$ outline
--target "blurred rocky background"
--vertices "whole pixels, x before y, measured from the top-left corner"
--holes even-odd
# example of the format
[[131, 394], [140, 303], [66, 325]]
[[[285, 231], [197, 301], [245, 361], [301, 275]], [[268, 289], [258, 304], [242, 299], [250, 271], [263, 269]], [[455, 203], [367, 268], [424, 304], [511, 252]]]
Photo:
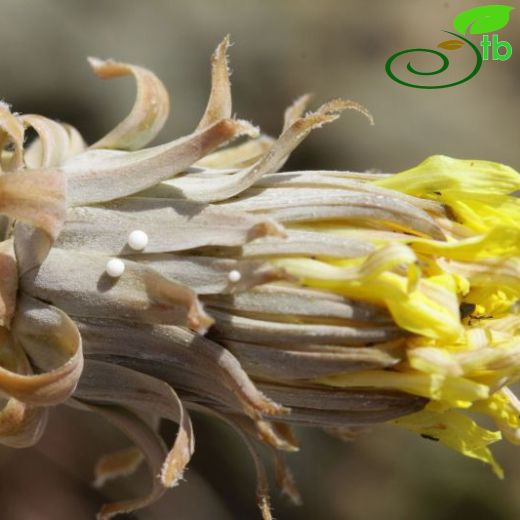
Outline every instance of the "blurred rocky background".
[[[20, 112], [39, 113], [74, 124], [90, 142], [111, 128], [129, 111], [134, 95], [132, 80], [101, 81], [93, 76], [84, 58], [90, 55], [127, 61], [149, 67], [163, 79], [172, 96], [172, 115], [158, 142], [190, 132], [204, 110], [209, 86], [209, 55], [225, 34], [230, 33], [235, 45], [230, 49], [235, 111], [275, 136], [280, 131], [283, 109], [303, 92], [314, 92], [314, 106], [336, 96], [356, 100], [370, 109], [377, 123], [371, 127], [360, 114], [347, 111], [339, 121], [311, 135], [285, 167], [396, 171], [410, 167], [432, 154], [442, 153], [460, 158], [496, 160], [520, 169], [519, 137], [520, 105], [520, 13], [513, 10], [511, 22], [499, 35], [513, 44], [513, 57], [506, 62], [485, 62], [478, 76], [458, 87], [430, 91], [404, 87], [390, 80], [383, 69], [388, 56], [400, 50], [416, 47], [436, 48], [457, 12], [488, 2], [479, 1], [383, 0], [195, 0], [191, 1], [143, 0], [0, 0], [0, 96]], [[520, 449], [504, 444], [494, 449], [508, 476], [502, 483], [478, 462], [465, 459], [430, 441], [383, 426], [347, 445], [320, 432], [301, 431], [302, 453], [288, 457], [305, 500], [301, 508], [288, 507], [273, 485], [274, 516], [280, 520], [465, 520], [513, 520], [520, 517]], [[48, 431], [38, 448], [20, 451], [0, 450], [0, 519], [5, 520], [91, 520], [102, 501], [137, 494], [149, 483], [144, 469], [133, 480], [116, 482], [99, 491], [89, 487], [94, 457], [126, 443], [123, 437], [99, 419], [61, 408], [53, 412]], [[255, 505], [254, 478], [246, 450], [227, 428], [196, 417], [197, 451], [184, 483], [151, 509], [128, 518], [148, 520], [253, 520], [259, 518]], [[453, 53], [454, 68], [464, 67]], [[425, 70], [436, 63], [424, 62]]]

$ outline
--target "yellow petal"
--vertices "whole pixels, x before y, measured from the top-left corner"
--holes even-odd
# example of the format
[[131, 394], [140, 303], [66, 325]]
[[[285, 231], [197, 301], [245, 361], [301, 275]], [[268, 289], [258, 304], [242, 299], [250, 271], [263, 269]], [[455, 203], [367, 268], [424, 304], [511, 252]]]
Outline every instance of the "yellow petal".
[[506, 286], [497, 284], [492, 286], [477, 287], [473, 287], [469, 293], [464, 297], [464, 302], [478, 304], [481, 308], [481, 314], [497, 317], [513, 312], [513, 309], [516, 303], [520, 298], [520, 294], [516, 291]]
[[476, 400], [485, 399], [489, 396], [489, 391], [487, 386], [462, 377], [446, 377], [442, 374], [413, 372], [398, 372], [383, 370], [373, 370], [344, 374], [340, 374], [320, 379], [316, 382], [330, 386], [345, 388], [359, 387], [392, 389], [399, 390], [446, 403], [452, 407], [467, 408]]
[[473, 193], [463, 192], [459, 190], [449, 190], [442, 193], [441, 200], [446, 204], [450, 206], [458, 221], [479, 233], [483, 233], [490, 230], [494, 227], [499, 226], [520, 227], [520, 199], [512, 196], [487, 193]]
[[490, 465], [497, 476], [503, 479], [503, 469], [498, 465], [487, 445], [502, 439], [500, 432], [494, 432], [480, 427], [469, 417], [453, 411], [437, 412], [426, 409], [419, 412], [394, 420], [393, 423], [406, 429], [437, 440], [466, 456], [480, 460]]
[[408, 360], [411, 367], [421, 372], [457, 377], [463, 375], [463, 369], [452, 354], [447, 349], [432, 347], [420, 347], [408, 351]]
[[491, 417], [507, 439], [511, 442], [518, 445], [520, 444], [520, 403], [515, 395], [509, 389], [505, 388], [496, 392], [486, 400], [476, 402], [470, 410], [486, 414]]
[[[332, 263], [304, 258], [285, 258], [273, 260], [275, 264], [285, 269], [291, 274], [300, 278], [303, 283], [309, 286], [321, 289], [327, 289], [347, 296], [384, 304], [387, 306], [397, 324], [405, 330], [429, 337], [456, 340], [463, 332], [458, 309], [457, 291], [460, 283], [450, 274], [434, 276], [427, 279], [421, 279], [421, 272], [418, 267], [416, 257], [408, 246], [394, 244], [378, 250], [369, 256], [361, 263], [348, 261], [349, 267]], [[392, 270], [401, 270], [403, 275], [397, 274]]]
[[476, 160], [460, 160], [440, 155], [436, 155], [428, 158], [415, 167], [390, 177], [375, 181], [374, 184], [412, 195], [429, 198], [436, 198], [446, 190], [459, 190], [489, 194], [508, 194], [520, 188], [520, 174], [513, 169], [498, 163]]
[[456, 241], [443, 242], [427, 239], [411, 239], [409, 243], [417, 253], [442, 256], [450, 259], [472, 261], [488, 258], [514, 256], [520, 256], [520, 228], [507, 226], [497, 226], [489, 231], [488, 233]]

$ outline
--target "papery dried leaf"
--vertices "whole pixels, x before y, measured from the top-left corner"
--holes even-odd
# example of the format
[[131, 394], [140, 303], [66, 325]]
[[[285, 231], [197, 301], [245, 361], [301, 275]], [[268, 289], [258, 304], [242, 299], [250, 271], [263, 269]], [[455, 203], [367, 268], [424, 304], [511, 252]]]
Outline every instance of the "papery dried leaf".
[[246, 342], [255, 342], [268, 345], [292, 345], [305, 343], [310, 344], [330, 344], [359, 345], [367, 343], [374, 343], [387, 341], [403, 335], [403, 331], [397, 327], [389, 326], [382, 326], [378, 327], [370, 326], [361, 327], [299, 323], [300, 324], [251, 319], [226, 313], [221, 311], [211, 311], [216, 320], [211, 333], [220, 339], [234, 340]]
[[41, 371], [47, 371], [52, 370], [71, 361], [71, 359], [81, 357], [81, 343], [78, 331], [72, 320], [60, 309], [55, 308], [45, 303], [30, 297], [22, 293], [20, 297], [16, 316], [13, 326], [13, 335], [30, 359], [32, 366]]
[[[43, 433], [47, 419], [47, 409], [42, 407], [35, 407], [22, 402], [15, 398], [1, 398], [0, 409], [0, 444], [17, 448], [29, 447], [37, 443]], [[0, 380], [2, 375], [13, 373], [29, 376], [34, 372], [27, 359], [17, 346], [12, 343], [9, 331], [4, 328], [0, 327]]]
[[331, 258], [351, 258], [365, 256], [374, 251], [374, 247], [370, 242], [355, 238], [340, 237], [321, 233], [288, 229], [286, 232], [286, 237], [281, 238], [273, 237], [268, 237], [256, 240], [243, 246], [242, 253], [244, 257], [267, 256], [313, 255]]
[[[369, 193], [402, 200], [433, 214], [441, 216], [446, 216], [446, 211], [444, 205], [436, 201], [424, 199], [381, 187], [366, 181], [366, 175], [359, 179], [358, 176], [364, 175], [352, 172], [330, 171], [319, 171], [305, 171], [283, 172], [265, 175], [255, 183], [255, 188], [297, 188], [342, 189], [355, 192]], [[372, 173], [374, 182], [379, 177]]]
[[381, 307], [358, 301], [354, 301], [333, 293], [297, 287], [272, 285], [264, 285], [245, 292], [227, 296], [207, 296], [203, 299], [211, 306], [236, 311], [242, 315], [253, 317], [255, 314], [265, 316], [290, 316], [314, 318], [349, 320], [356, 322], [388, 323], [391, 321], [388, 313]]
[[21, 276], [30, 270], [36, 268], [41, 265], [47, 256], [53, 244], [51, 237], [42, 229], [34, 227], [28, 224], [21, 222], [16, 222], [14, 228], [14, 246], [16, 258], [18, 266], [18, 275]]
[[221, 400], [230, 407], [256, 418], [261, 414], [276, 415], [285, 411], [275, 403], [264, 398], [251, 381], [234, 356], [220, 345], [185, 329], [169, 326], [155, 326], [111, 320], [97, 320], [76, 320], [84, 341], [86, 354], [98, 358], [110, 359], [117, 358], [119, 363], [141, 371], [175, 384], [177, 391], [189, 390], [192, 395], [197, 395], [202, 387], [209, 399]]
[[35, 407], [24, 403], [14, 398], [9, 398], [0, 411], [0, 444], [15, 448], [24, 448], [36, 445], [43, 434], [46, 426], [48, 414], [48, 409], [41, 407]]
[[425, 399], [402, 392], [389, 390], [363, 388], [341, 389], [308, 383], [306, 385], [280, 382], [266, 382], [258, 381], [258, 386], [269, 395], [276, 396], [280, 401], [284, 401], [289, 406], [311, 409], [352, 412], [385, 412], [425, 404]]
[[[360, 227], [361, 221], [352, 226], [346, 223], [344, 227], [339, 227], [335, 225], [336, 221], [316, 223], [313, 222], [297, 224], [299, 223], [290, 224], [290, 230], [299, 230], [323, 233], [339, 238], [351, 238], [377, 244], [387, 241], [403, 244], [408, 244], [411, 240], [410, 233], [391, 230], [389, 225], [382, 222], [376, 222], [364, 221], [363, 225], [368, 227]], [[437, 223], [441, 219], [433, 219]]]
[[293, 505], [298, 506], [304, 505], [297, 487], [292, 473], [285, 461], [283, 454], [275, 449], [271, 450], [274, 462], [276, 480], [281, 491], [290, 501]]
[[[339, 112], [346, 110], [354, 110], [360, 113], [368, 119], [370, 125], [374, 125], [374, 118], [368, 109], [355, 101], [338, 98], [325, 103], [318, 108], [316, 112], [317, 115], [326, 115], [333, 116], [336, 120]], [[305, 116], [305, 117], [314, 115], [312, 113]]]
[[391, 177], [395, 174], [387, 173], [383, 173], [379, 171], [375, 170], [368, 170], [364, 172], [341, 171], [331, 170], [324, 170], [323, 173], [331, 177], [338, 177], [341, 179], [348, 179], [355, 180], [359, 182], [373, 182], [379, 180], [386, 179]]
[[164, 493], [166, 489], [159, 478], [163, 462], [167, 455], [167, 451], [161, 438], [142, 420], [138, 416], [123, 408], [114, 406], [101, 406], [75, 400], [68, 400], [70, 405], [81, 410], [94, 412], [105, 418], [124, 433], [142, 451], [152, 476], [152, 488], [146, 496], [139, 498], [104, 504], [97, 516], [97, 520], [106, 520], [122, 513], [130, 513], [148, 506], [158, 500]]
[[123, 254], [127, 255], [138, 254], [127, 246], [128, 234], [135, 229], [139, 229], [147, 233], [149, 239], [145, 253], [155, 253], [181, 251], [209, 245], [224, 246], [238, 246], [256, 238], [268, 235], [283, 236], [283, 229], [270, 219], [233, 211], [228, 211], [223, 208], [189, 201], [145, 198], [129, 198], [100, 206], [71, 208], [68, 212], [66, 224], [57, 242], [56, 247], [68, 249], [98, 251], [108, 254]]
[[345, 201], [344, 205], [323, 205], [315, 207], [289, 207], [271, 210], [264, 215], [279, 221], [284, 225], [291, 224], [326, 223], [334, 221], [341, 221], [359, 226], [365, 226], [369, 230], [372, 226], [382, 229], [401, 230], [406, 233], [413, 234], [420, 237], [431, 237], [435, 239], [444, 241], [445, 237], [443, 231], [433, 220], [429, 221], [424, 219], [414, 220], [414, 218], [398, 211], [370, 206], [362, 204], [350, 206]]
[[37, 170], [30, 171], [7, 173], [0, 176], [0, 213], [31, 224], [42, 229], [53, 239], [57, 237], [62, 227], [65, 216], [66, 190], [66, 180], [62, 173], [56, 170]]
[[271, 149], [276, 140], [266, 135], [261, 135], [257, 138], [248, 140], [244, 143], [219, 150], [208, 155], [195, 163], [194, 167], [208, 169], [231, 169], [236, 170], [250, 166], [260, 159]]
[[[74, 390], [82, 371], [83, 361], [81, 337], [75, 325], [65, 313], [54, 307], [22, 295], [19, 299], [16, 315], [12, 325], [12, 336], [4, 339], [4, 349], [9, 349], [16, 361], [16, 366], [12, 368], [0, 368], [0, 387], [3, 392], [26, 403], [37, 405], [51, 405], [63, 402]], [[41, 372], [33, 375], [27, 357], [31, 359], [32, 364]]]
[[322, 387], [311, 387], [293, 386], [269, 383], [258, 383], [259, 387], [268, 395], [291, 407], [291, 413], [284, 419], [290, 423], [317, 427], [330, 426], [342, 427], [374, 424], [383, 422], [418, 411], [424, 407], [427, 402], [425, 399], [405, 393], [364, 390], [343, 391], [333, 390], [329, 393], [329, 389]]
[[265, 213], [282, 222], [313, 222], [327, 220], [352, 220], [363, 224], [367, 221], [372, 222], [392, 223], [407, 231], [429, 236], [439, 239], [444, 239], [444, 235], [439, 227], [428, 213], [397, 197], [393, 198], [388, 196], [370, 193], [359, 193], [336, 189], [316, 189], [303, 187], [298, 189], [288, 188], [252, 188], [245, 194], [239, 198], [225, 203], [226, 208], [242, 211]]
[[213, 321], [204, 311], [194, 292], [190, 288], [179, 285], [165, 278], [153, 270], [130, 260], [125, 260], [126, 269], [124, 275], [116, 280], [108, 276], [105, 271], [109, 257], [98, 254], [78, 252], [53, 248], [42, 266], [26, 273], [21, 279], [22, 290], [34, 297], [42, 299], [60, 307], [74, 317], [104, 317], [108, 314], [113, 317], [150, 323], [161, 323], [185, 325], [197, 331], [205, 331]]
[[[33, 169], [42, 167], [45, 156], [52, 159], [53, 164], [58, 165], [65, 160], [74, 156], [84, 151], [87, 147], [83, 138], [76, 128], [68, 124], [49, 120], [40, 116], [35, 116], [42, 125], [41, 132], [35, 124], [35, 130], [46, 139], [45, 146], [41, 137], [38, 137], [28, 145], [24, 151], [24, 162], [27, 167]], [[49, 139], [53, 135], [53, 125], [57, 125], [66, 132], [66, 141], [62, 140], [61, 135], [58, 136], [64, 148], [57, 149], [56, 145]], [[46, 126], [47, 121], [53, 124]], [[57, 160], [58, 155], [62, 158]], [[27, 116], [20, 116], [23, 118]]]
[[231, 341], [223, 341], [224, 345], [235, 355], [250, 376], [264, 379], [277, 380], [287, 380], [310, 379], [327, 375], [376, 368], [386, 368], [401, 362], [400, 356], [393, 356], [387, 349], [379, 350], [377, 346], [365, 347], [334, 347], [322, 348], [322, 345], [312, 346], [285, 348], [283, 344], [279, 346], [269, 346]]
[[65, 163], [62, 169], [66, 173], [69, 183], [69, 199], [71, 204], [76, 206], [109, 201], [136, 193], [178, 174], [217, 147], [241, 135], [255, 136], [258, 131], [248, 123], [240, 120], [224, 119], [192, 134], [163, 145], [132, 152], [118, 152], [106, 150], [92, 150], [79, 155]]
[[109, 363], [87, 359], [84, 372], [75, 395], [78, 398], [99, 403], [116, 404], [132, 409], [149, 413], [155, 416], [171, 420], [179, 424], [179, 429], [173, 446], [165, 459], [161, 472], [161, 482], [167, 487], [171, 487], [177, 484], [194, 451], [194, 437], [190, 418], [182, 403], [173, 389], [165, 383], [159, 380], [132, 370]]
[[[11, 396], [25, 403], [44, 406], [61, 403], [74, 391], [83, 366], [83, 360], [80, 336], [73, 322], [60, 310], [23, 296], [19, 301], [17, 314], [13, 322], [13, 331], [9, 335], [5, 329], [0, 329], [1, 335], [2, 360], [9, 356], [13, 359], [8, 365], [3, 361], [0, 371], [0, 388], [4, 394]], [[28, 353], [33, 363], [40, 369], [41, 373], [33, 375], [30, 363], [24, 351]]]
[[40, 168], [48, 168], [58, 166], [69, 157], [69, 133], [65, 127], [61, 124], [52, 120], [39, 115], [31, 114], [24, 114], [18, 118], [26, 128], [33, 128], [36, 132], [38, 136], [37, 140], [29, 148], [24, 155], [24, 160], [26, 167], [35, 169]]
[[109, 453], [99, 458], [94, 469], [95, 479], [93, 483], [93, 487], [100, 488], [108, 481], [119, 477], [130, 476], [139, 468], [144, 459], [144, 454], [137, 448], [133, 446]]
[[273, 520], [271, 509], [269, 494], [269, 484], [265, 467], [258, 449], [251, 436], [246, 433], [241, 424], [237, 422], [236, 417], [232, 417], [219, 413], [213, 409], [198, 405], [192, 407], [201, 412], [219, 419], [229, 425], [241, 439], [247, 448], [254, 463], [257, 482], [257, 487], [256, 491], [257, 497], [257, 503], [260, 509], [263, 520]]
[[12, 240], [7, 240], [0, 243], [0, 327], [9, 327], [16, 308], [16, 299], [18, 287], [18, 273], [15, 254]]
[[303, 116], [308, 104], [312, 97], [312, 94], [307, 93], [299, 97], [285, 110], [284, 115], [284, 122], [282, 132], [288, 130], [297, 120]]
[[[266, 438], [251, 425], [251, 421], [246, 418], [239, 416], [222, 415], [204, 407], [197, 407], [195, 409], [207, 414], [212, 415], [226, 423], [237, 433], [246, 446], [251, 456], [254, 463], [257, 480], [257, 502], [261, 512], [263, 520], [272, 520], [269, 493], [269, 485], [265, 468], [255, 440], [264, 443], [268, 443], [272, 453], [276, 472], [276, 479], [282, 493], [286, 494], [295, 505], [300, 505], [301, 501], [291, 473], [278, 450], [286, 448]], [[269, 423], [262, 421], [262, 424], [269, 425]], [[288, 425], [283, 426], [289, 431]], [[292, 447], [288, 451], [295, 451]]]
[[260, 441], [268, 444], [275, 449], [290, 452], [296, 452], [300, 449], [293, 431], [290, 426], [284, 423], [262, 420], [252, 421], [248, 418], [241, 416], [240, 419], [250, 421], [254, 426], [253, 433], [257, 435]]
[[204, 183], [190, 175], [186, 175], [166, 182], [166, 184], [178, 189], [185, 198], [204, 202], [215, 202], [225, 200], [244, 191], [251, 186], [266, 173], [271, 173], [278, 170], [291, 153], [305, 138], [312, 130], [337, 119], [340, 112], [346, 109], [365, 110], [357, 104], [349, 101], [336, 100], [322, 106], [315, 112], [295, 120], [279, 137], [267, 154], [255, 164], [239, 171], [235, 174], [212, 178], [207, 178]]
[[[23, 121], [26, 117], [30, 117], [32, 122], [37, 122], [32, 125], [38, 134], [38, 137], [26, 147], [23, 158], [26, 167], [34, 169], [40, 168], [46, 166], [57, 166], [67, 159], [72, 157], [82, 152], [86, 149], [86, 144], [83, 138], [76, 128], [67, 124], [50, 120], [41, 116], [26, 116], [24, 115], [19, 118]], [[58, 140], [59, 146], [57, 146], [55, 139]]]
[[222, 119], [230, 118], [232, 114], [232, 102], [229, 75], [229, 68], [227, 60], [227, 51], [230, 45], [230, 37], [228, 34], [218, 46], [212, 56], [211, 61], [211, 65], [212, 69], [211, 74], [212, 78], [211, 83], [211, 92], [205, 112], [197, 128], [202, 129], [207, 127]]
[[67, 157], [72, 157], [84, 151], [87, 146], [84, 139], [76, 128], [69, 124], [65, 123], [61, 123], [63, 127], [67, 132], [69, 137]]
[[155, 74], [145, 68], [111, 60], [101, 60], [97, 58], [89, 57], [88, 61], [97, 76], [103, 79], [110, 79], [129, 75], [133, 75], [136, 81], [137, 89], [136, 98], [131, 111], [125, 119], [106, 135], [94, 144], [90, 148], [104, 148], [128, 150], [137, 150], [144, 147], [155, 138], [162, 128], [168, 116], [170, 108], [169, 95], [164, 85]]
[[[0, 171], [12, 171], [21, 167], [23, 160], [23, 151], [24, 127], [16, 116], [12, 114], [8, 105], [4, 102], [0, 100]], [[7, 146], [12, 146], [12, 151], [5, 151]]]
[[[297, 440], [291, 427], [285, 423], [261, 419], [254, 419], [241, 414], [226, 412], [225, 414], [227, 419], [232, 420], [235, 425], [240, 427], [243, 431], [260, 442], [276, 450], [280, 450], [288, 452], [297, 452], [300, 448]], [[193, 408], [191, 402], [187, 407]], [[195, 404], [195, 410], [198, 410]]]
[[[293, 279], [282, 269], [265, 262], [252, 260], [240, 260], [199, 256], [176, 255], [170, 254], [148, 254], [131, 256], [131, 258], [143, 265], [150, 267], [165, 277], [189, 287], [199, 295], [232, 293], [246, 290], [257, 285], [282, 280], [289, 280]], [[233, 271], [240, 273], [240, 280], [236, 282], [229, 281], [229, 273]]]

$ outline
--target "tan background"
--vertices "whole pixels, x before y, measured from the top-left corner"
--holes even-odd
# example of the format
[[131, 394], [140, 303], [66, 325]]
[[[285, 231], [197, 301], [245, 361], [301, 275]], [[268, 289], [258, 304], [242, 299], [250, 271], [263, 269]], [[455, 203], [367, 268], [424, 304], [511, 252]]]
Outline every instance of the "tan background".
[[[231, 50], [235, 111], [275, 135], [279, 131], [283, 109], [300, 93], [315, 92], [315, 105], [339, 95], [362, 103], [372, 111], [377, 124], [371, 128], [360, 114], [346, 113], [340, 121], [313, 134], [292, 157], [288, 168], [324, 168], [402, 170], [437, 152], [462, 158], [491, 159], [520, 168], [519, 141], [520, 12], [513, 12], [510, 25], [499, 34], [513, 44], [513, 57], [507, 62], [487, 62], [473, 80], [456, 88], [429, 91], [407, 88], [392, 82], [383, 72], [386, 58], [397, 51], [418, 46], [431, 48], [447, 37], [440, 30], [451, 29], [451, 20], [458, 11], [488, 2], [412, 0], [293, 0], [275, 1], [205, 0], [188, 2], [120, 0], [103, 1], [83, 0], [0, 0], [0, 97], [13, 104], [15, 111], [40, 113], [73, 123], [91, 142], [119, 121], [134, 99], [131, 81], [102, 82], [92, 76], [84, 58], [89, 55], [130, 61], [151, 68], [163, 79], [172, 96], [173, 114], [159, 140], [164, 141], [191, 130], [204, 109], [209, 83], [209, 55], [221, 38], [230, 32], [235, 43]], [[520, 517], [520, 448], [499, 445], [495, 453], [506, 468], [507, 480], [500, 483], [488, 469], [431, 442], [384, 427], [348, 446], [317, 432], [302, 432], [303, 453], [289, 457], [305, 499], [304, 508], [288, 508], [273, 491], [277, 519], [387, 520], [512, 520]], [[0, 451], [0, 503], [2, 520], [88, 520], [105, 497], [136, 493], [146, 480], [115, 484], [100, 493], [87, 487], [93, 456], [119, 444], [121, 438], [101, 422], [71, 411], [55, 413], [40, 447], [22, 452]], [[253, 478], [247, 454], [224, 428], [197, 420], [197, 454], [183, 484], [152, 510], [133, 516], [142, 519], [216, 520], [258, 518], [254, 502]], [[455, 72], [465, 69], [453, 53]]]

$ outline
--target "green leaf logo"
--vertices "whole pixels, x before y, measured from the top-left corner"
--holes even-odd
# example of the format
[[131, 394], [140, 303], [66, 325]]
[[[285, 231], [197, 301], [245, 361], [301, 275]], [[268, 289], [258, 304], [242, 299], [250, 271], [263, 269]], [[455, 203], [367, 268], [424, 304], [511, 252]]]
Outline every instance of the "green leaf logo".
[[477, 7], [461, 12], [454, 18], [453, 25], [456, 31], [464, 35], [469, 30], [469, 34], [481, 34], [493, 32], [503, 28], [508, 24], [511, 10], [514, 8], [506, 5], [488, 5]]

